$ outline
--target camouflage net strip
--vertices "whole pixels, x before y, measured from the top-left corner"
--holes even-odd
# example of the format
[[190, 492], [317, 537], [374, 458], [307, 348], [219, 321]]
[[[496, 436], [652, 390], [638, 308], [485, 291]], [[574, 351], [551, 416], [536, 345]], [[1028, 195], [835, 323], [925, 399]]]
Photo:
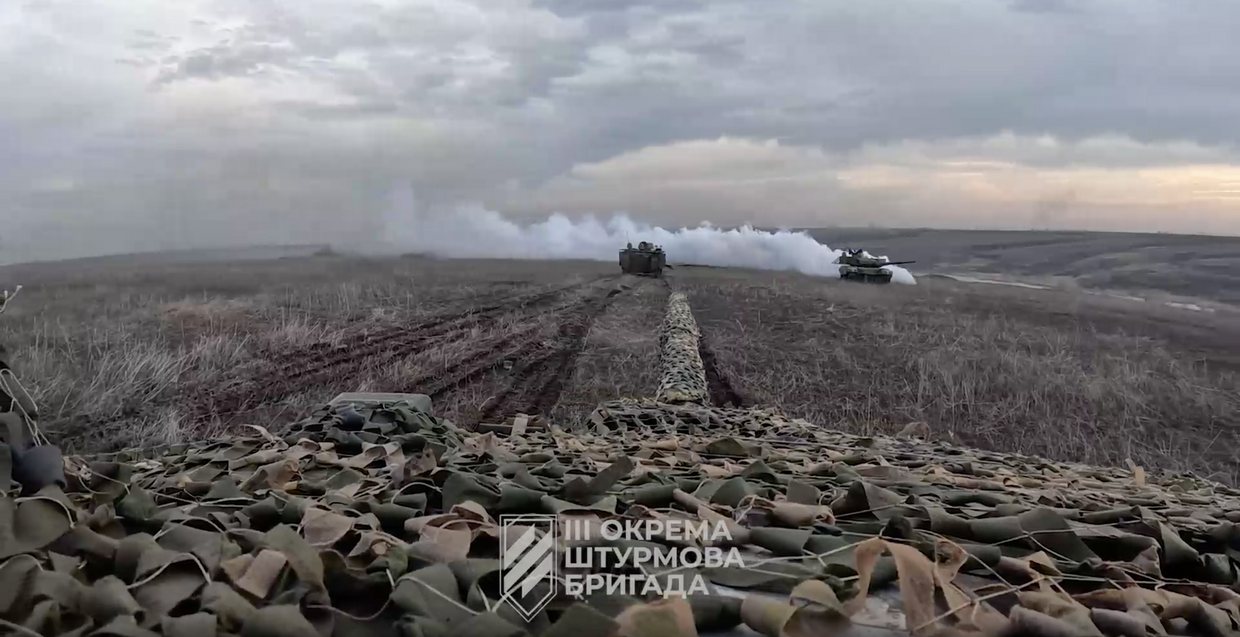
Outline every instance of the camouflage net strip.
[[[0, 498], [0, 620], [38, 634], [297, 637], [308, 635], [509, 636], [714, 634], [741, 624], [763, 635], [814, 636], [846, 622], [925, 634], [1032, 635], [1233, 634], [1240, 626], [1236, 565], [1240, 555], [1240, 492], [1192, 478], [1147, 479], [1143, 472], [1055, 463], [1033, 457], [977, 451], [912, 438], [860, 437], [825, 430], [775, 412], [632, 400], [604, 402], [581, 432], [513, 425], [508, 436], [468, 433], [432, 415], [429, 398], [400, 403], [323, 409], [281, 438], [255, 426], [253, 436], [186, 446], [157, 458], [119, 462], [67, 457], [63, 474], [47, 476], [27, 467], [11, 474], [27, 493]], [[585, 521], [675, 519], [725, 522], [746, 565], [689, 569], [710, 583], [709, 594], [665, 602], [599, 593], [581, 601], [561, 593], [528, 623], [500, 602], [499, 515], [550, 512]], [[641, 628], [648, 620], [676, 632]]]
[[708, 399], [707, 380], [704, 366], [699, 351], [699, 331], [686, 297], [683, 293], [672, 293], [669, 298], [665, 317], [660, 327], [660, 353], [661, 381], [656, 397], [658, 401], [668, 403], [705, 403]]
[[[127, 637], [278, 637], [390, 635], [404, 637], [661, 637], [665, 635], [917, 635], [1064, 636], [1233, 635], [1240, 632], [1240, 491], [1187, 475], [1148, 476], [1140, 467], [1102, 468], [964, 448], [930, 438], [926, 425], [910, 426], [897, 437], [863, 437], [830, 431], [771, 410], [722, 408], [647, 400], [618, 400], [600, 404], [587, 425], [572, 433], [522, 416], [488, 433], [467, 432], [434, 415], [429, 397], [419, 396], [396, 403], [325, 406], [280, 437], [256, 426], [250, 435], [150, 451], [63, 458], [53, 445], [0, 451], [0, 634]], [[681, 566], [681, 576], [703, 578], [709, 589], [681, 600], [605, 593], [573, 598], [562, 589], [528, 621], [503, 599], [500, 515], [549, 514], [594, 528], [610, 521], [682, 521], [723, 525], [731, 537], [697, 542], [707, 548], [737, 548], [745, 564]], [[680, 547], [684, 540], [600, 541], [612, 549]], [[676, 575], [665, 565], [648, 573], [657, 582]], [[561, 535], [556, 554], [570, 550]]]

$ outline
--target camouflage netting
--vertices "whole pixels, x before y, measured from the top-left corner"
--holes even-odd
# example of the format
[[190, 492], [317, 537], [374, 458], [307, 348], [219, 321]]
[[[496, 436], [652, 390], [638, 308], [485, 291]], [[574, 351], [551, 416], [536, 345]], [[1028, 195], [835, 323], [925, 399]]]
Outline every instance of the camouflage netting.
[[[0, 618], [40, 634], [183, 635], [436, 635], [603, 634], [641, 614], [684, 614], [693, 635], [742, 623], [763, 634], [810, 635], [851, 615], [853, 622], [911, 629], [976, 626], [996, 635], [1019, 625], [1038, 635], [1232, 634], [1240, 624], [1235, 566], [1240, 554], [1240, 493], [1186, 477], [1148, 481], [1139, 470], [1103, 469], [965, 449], [935, 441], [842, 435], [770, 412], [622, 400], [601, 405], [589, 428], [570, 433], [536, 423], [514, 422], [505, 435], [468, 433], [430, 414], [429, 399], [404, 403], [324, 411], [281, 438], [255, 427], [256, 436], [167, 449], [152, 460], [132, 451], [94, 459], [68, 458], [65, 473], [22, 482], [29, 495], [0, 499]], [[499, 600], [498, 515], [535, 512], [589, 518], [726, 520], [746, 566], [695, 569], [719, 590], [681, 602], [639, 607], [639, 599], [596, 595], [583, 604], [562, 596], [528, 625]], [[729, 588], [752, 592], [743, 600], [720, 594]], [[773, 597], [809, 599], [804, 608]]]
[[708, 397], [706, 376], [698, 348], [700, 334], [686, 297], [681, 293], [673, 293], [669, 298], [667, 310], [659, 331], [661, 351], [660, 362], [662, 379], [655, 399], [668, 403], [705, 403]]
[[[847, 436], [772, 412], [634, 400], [605, 402], [579, 431], [567, 432], [528, 416], [472, 433], [434, 416], [428, 397], [397, 402], [326, 407], [278, 437], [257, 426], [245, 437], [62, 461], [54, 446], [16, 454], [0, 448], [0, 626], [8, 634], [204, 637], [214, 635], [281, 637], [377, 635], [473, 637], [740, 634], [777, 636], [927, 634], [1036, 635], [1231, 635], [1240, 631], [1240, 492], [1187, 476], [1147, 476], [1140, 468], [1098, 468], [930, 442], [926, 425], [911, 425], [896, 438]], [[598, 593], [580, 600], [561, 593], [528, 623], [501, 601], [500, 514], [551, 513], [597, 525], [606, 520], [702, 520], [726, 526], [745, 566], [689, 569], [710, 583], [708, 593], [664, 601]], [[675, 543], [656, 537], [649, 542], [613, 541], [615, 547]]]

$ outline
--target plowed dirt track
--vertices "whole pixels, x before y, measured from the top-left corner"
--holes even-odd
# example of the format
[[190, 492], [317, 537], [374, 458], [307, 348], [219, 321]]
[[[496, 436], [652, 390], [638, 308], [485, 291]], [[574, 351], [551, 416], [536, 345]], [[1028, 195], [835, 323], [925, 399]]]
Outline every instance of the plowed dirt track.
[[622, 276], [612, 263], [354, 258], [319, 256], [243, 263], [178, 264], [158, 269], [120, 262], [76, 272], [63, 267], [22, 271], [23, 301], [5, 316], [0, 335], [41, 406], [46, 430], [70, 450], [96, 450], [211, 435], [251, 422], [278, 429], [342, 391], [418, 392], [433, 396], [438, 412], [463, 425], [499, 421], [518, 413], [542, 414], [563, 425], [582, 422], [597, 402], [616, 397], [653, 395], [657, 381], [657, 329], [669, 289], [687, 292], [703, 335], [702, 346], [712, 403], [776, 407], [825, 426], [858, 432], [893, 431], [913, 420], [925, 421], [937, 435], [963, 443], [1074, 460], [1190, 469], [1229, 482], [1237, 481], [1236, 445], [1240, 442], [1240, 401], [1234, 361], [1240, 359], [1240, 324], [1233, 315], [1194, 313], [1066, 292], [1004, 288], [925, 279], [918, 287], [857, 285], [791, 274], [680, 267], [661, 280]]

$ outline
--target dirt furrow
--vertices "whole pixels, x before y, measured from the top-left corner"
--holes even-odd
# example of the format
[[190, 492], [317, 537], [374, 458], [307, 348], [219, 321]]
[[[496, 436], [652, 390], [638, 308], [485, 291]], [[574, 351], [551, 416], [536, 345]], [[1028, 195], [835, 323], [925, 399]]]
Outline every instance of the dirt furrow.
[[445, 312], [413, 325], [383, 327], [373, 332], [361, 334], [337, 345], [322, 349], [316, 348], [299, 352], [272, 352], [282, 360], [280, 368], [269, 374], [268, 378], [292, 381], [318, 374], [332, 367], [349, 363], [385, 350], [400, 352], [414, 345], [424, 343], [467, 325], [558, 300], [580, 288], [590, 285], [590, 280], [541, 292], [512, 295], [465, 312]]
[[[474, 381], [490, 371], [504, 366], [506, 362], [514, 359], [531, 347], [530, 340], [523, 339], [514, 341], [513, 335], [507, 335], [503, 338], [498, 338], [483, 342], [471, 353], [461, 358], [450, 367], [437, 373], [424, 375], [392, 390], [397, 392], [426, 394], [433, 398], [437, 398]], [[535, 330], [529, 327], [520, 334], [524, 336]]]
[[518, 413], [547, 415], [554, 408], [566, 383], [571, 377], [574, 364], [594, 321], [613, 301], [617, 296], [627, 291], [627, 287], [600, 288], [600, 293], [586, 298], [578, 305], [563, 313], [555, 339], [542, 351], [529, 355], [511, 371], [511, 381], [485, 404], [473, 423], [500, 420]]
[[[753, 406], [751, 402], [746, 399], [736, 388], [726, 374], [720, 367], [717, 356], [712, 346], [713, 338], [711, 331], [698, 315], [698, 311], [694, 311], [694, 317], [699, 331], [698, 350], [706, 376], [708, 396], [712, 405], [716, 407], [733, 407], [740, 408]], [[662, 279], [670, 292], [673, 288], [669, 280]]]
[[[580, 290], [610, 278], [604, 277], [537, 292], [503, 296], [466, 312], [442, 313], [412, 325], [384, 327], [364, 333], [355, 333], [344, 343], [326, 349], [320, 345], [300, 350], [266, 353], [281, 362], [279, 367], [261, 372], [256, 376], [244, 377], [222, 386], [187, 386], [177, 395], [166, 400], [148, 402], [135, 409], [108, 416], [86, 417], [85, 425], [97, 430], [114, 427], [123, 422], [151, 417], [163, 409], [175, 407], [183, 421], [197, 423], [215, 420], [226, 425], [239, 416], [276, 403], [335, 378], [350, 379], [363, 369], [389, 364], [442, 343], [458, 340], [479, 324], [493, 323], [508, 316], [540, 308], [550, 312], [576, 301], [569, 300]], [[506, 341], [523, 336], [528, 328], [506, 336]], [[504, 343], [496, 343], [494, 349], [502, 348]]]
[[[224, 422], [230, 417], [251, 408], [280, 401], [300, 391], [339, 378], [345, 379], [356, 377], [361, 370], [391, 364], [435, 346], [459, 340], [477, 324], [497, 321], [506, 316], [554, 304], [544, 311], [553, 312], [557, 307], [576, 302], [563, 299], [596, 282], [590, 281], [530, 295], [518, 295], [503, 303], [496, 303], [453, 318], [441, 318], [410, 327], [400, 333], [387, 337], [365, 341], [352, 349], [295, 370], [284, 367], [280, 370], [227, 388], [196, 396], [185, 409], [191, 418], [216, 418]], [[527, 334], [534, 328], [527, 326], [494, 340], [492, 345], [484, 347], [469, 359], [476, 360], [503, 348], [506, 343]], [[390, 391], [421, 391], [409, 383], [404, 386]]]
[[699, 340], [699, 354], [702, 360], [707, 380], [707, 390], [712, 405], [719, 407], [735, 407], [740, 408], [749, 406], [743, 396], [736, 390], [727, 376], [719, 367], [717, 358], [710, 344], [710, 337], [699, 322], [699, 329], [701, 333]]

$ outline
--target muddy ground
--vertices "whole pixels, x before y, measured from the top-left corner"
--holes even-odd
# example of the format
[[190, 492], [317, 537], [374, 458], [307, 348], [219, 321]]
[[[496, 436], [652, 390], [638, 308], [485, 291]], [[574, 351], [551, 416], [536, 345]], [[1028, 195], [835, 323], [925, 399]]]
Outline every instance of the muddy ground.
[[20, 282], [0, 268], [4, 286], [23, 283], [22, 297], [0, 321], [0, 336], [13, 352], [23, 378], [40, 403], [45, 431], [72, 451], [99, 450], [218, 434], [252, 422], [278, 430], [344, 390], [420, 392], [433, 396], [438, 412], [466, 427], [523, 413], [548, 415], [559, 423], [582, 422], [597, 402], [620, 396], [652, 396], [657, 384], [657, 327], [670, 289], [687, 292], [703, 332], [702, 349], [715, 404], [772, 406], [828, 427], [863, 433], [896, 430], [912, 420], [925, 421], [937, 435], [971, 445], [1116, 465], [1129, 458], [1150, 468], [1188, 469], [1232, 483], [1238, 478], [1240, 325], [1233, 314], [1195, 312], [1073, 292], [1012, 288], [924, 278], [920, 286], [868, 286], [790, 274], [681, 266], [661, 280], [621, 276], [613, 263], [357, 258], [319, 255], [242, 263], [173, 264], [158, 268], [115, 261], [88, 269], [22, 267]]

